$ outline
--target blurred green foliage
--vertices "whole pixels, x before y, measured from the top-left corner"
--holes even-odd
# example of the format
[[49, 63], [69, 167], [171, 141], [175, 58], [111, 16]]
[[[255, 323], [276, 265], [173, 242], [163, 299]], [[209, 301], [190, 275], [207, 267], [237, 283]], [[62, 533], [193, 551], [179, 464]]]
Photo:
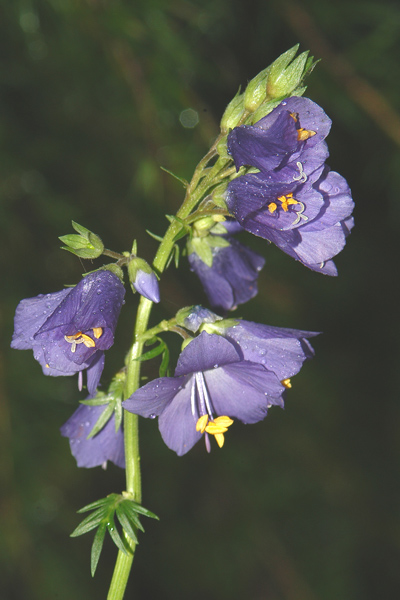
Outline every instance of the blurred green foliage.
[[[127, 598], [294, 600], [374, 600], [400, 594], [399, 445], [400, 416], [397, 379], [399, 278], [398, 239], [400, 168], [400, 12], [398, 4], [389, 0], [307, 0], [303, 2], [203, 0], [5, 0], [0, 23], [0, 156], [0, 212], [2, 286], [0, 368], [1, 599], [7, 600], [79, 600], [105, 597], [113, 567], [116, 548], [107, 543], [94, 581], [90, 576], [90, 539], [69, 539], [79, 519], [74, 511], [93, 500], [124, 488], [123, 472], [116, 468], [79, 470], [58, 430], [80, 400], [75, 378], [45, 378], [30, 352], [9, 351], [14, 308], [21, 298], [60, 289], [100, 263], [82, 265], [75, 257], [59, 250], [58, 236], [71, 232], [72, 218], [99, 234], [109, 249], [128, 250], [136, 237], [140, 255], [151, 261], [157, 244], [144, 229], [162, 235], [166, 227], [165, 213], [173, 214], [182, 200], [183, 188], [160, 165], [187, 179], [215, 136], [223, 110], [238, 88], [296, 42], [322, 60], [309, 81], [308, 95], [323, 106], [333, 120], [329, 164], [349, 179], [356, 202], [356, 227], [338, 261], [339, 277], [333, 280], [309, 271], [260, 239], [247, 242], [268, 257], [257, 298], [237, 312], [245, 317], [270, 324], [325, 331], [315, 342], [316, 356], [295, 380], [285, 411], [273, 410], [266, 421], [250, 427], [235, 425], [223, 450], [207, 456], [201, 444], [180, 460], [163, 445], [154, 422], [143, 421], [141, 437], [145, 505], [161, 517], [160, 523], [148, 522], [137, 552]], [[172, 267], [161, 281], [164, 313], [157, 307], [153, 318], [172, 316], [179, 307], [204, 301], [203, 292], [183, 259], [179, 273]], [[105, 381], [119, 368], [129, 344], [136, 299], [130, 295], [119, 325], [116, 344], [107, 355]], [[198, 114], [198, 125], [185, 129], [188, 108]]]

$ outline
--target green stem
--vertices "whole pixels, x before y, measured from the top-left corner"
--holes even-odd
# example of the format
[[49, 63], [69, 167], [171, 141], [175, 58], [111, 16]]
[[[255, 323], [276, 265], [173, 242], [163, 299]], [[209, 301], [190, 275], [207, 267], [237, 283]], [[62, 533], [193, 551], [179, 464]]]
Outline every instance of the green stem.
[[[176, 216], [181, 219], [185, 219], [196, 206], [210, 187], [215, 177], [226, 166], [228, 159], [219, 158], [213, 166], [207, 169], [207, 174], [202, 178], [205, 167], [216, 154], [216, 148], [221, 136], [217, 139], [208, 153], [199, 163], [195, 171], [191, 182], [187, 189], [185, 199]], [[126, 471], [126, 490], [133, 494], [135, 502], [142, 503], [141, 485], [138, 422], [138, 416], [124, 410], [124, 428]], [[141, 362], [135, 359], [141, 356], [145, 339], [144, 334], [146, 332], [153, 302], [141, 296], [138, 308], [133, 343], [128, 356], [126, 367], [125, 399], [129, 398], [140, 385], [140, 376]], [[132, 554], [127, 555], [119, 551], [108, 595], [107, 600], [122, 600], [124, 595], [133, 561], [135, 546], [131, 539], [125, 536], [132, 550]], [[173, 221], [167, 230], [154, 259], [153, 266], [158, 273], [162, 273], [166, 266], [174, 245], [175, 238], [182, 226], [178, 221]]]

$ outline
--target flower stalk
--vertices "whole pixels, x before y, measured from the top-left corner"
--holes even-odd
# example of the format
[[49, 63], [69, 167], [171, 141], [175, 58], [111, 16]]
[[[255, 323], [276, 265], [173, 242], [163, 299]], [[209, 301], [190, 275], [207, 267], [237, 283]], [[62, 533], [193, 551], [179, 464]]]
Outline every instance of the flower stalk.
[[[185, 198], [176, 215], [181, 220], [186, 219], [202, 199], [210, 188], [214, 186], [219, 173], [226, 167], [230, 159], [219, 158], [211, 168], [207, 166], [216, 155], [216, 149], [223, 134], [220, 134], [209, 151], [198, 164], [191, 181], [187, 188]], [[137, 359], [141, 356], [147, 336], [145, 336], [152, 308], [153, 302], [142, 296], [137, 311], [133, 343], [129, 352], [126, 364], [126, 378], [124, 398], [128, 399], [140, 386], [140, 378], [141, 362]], [[142, 498], [141, 483], [138, 416], [124, 410], [124, 426], [126, 473], [126, 491], [132, 493], [135, 502], [141, 503]], [[131, 554], [125, 554], [119, 550], [107, 600], [122, 600], [124, 595], [133, 561], [136, 544], [126, 535], [125, 538], [131, 549]], [[152, 265], [155, 271], [161, 274], [165, 269], [174, 246], [176, 237], [182, 226], [177, 220], [173, 220], [166, 232], [160, 244]]]

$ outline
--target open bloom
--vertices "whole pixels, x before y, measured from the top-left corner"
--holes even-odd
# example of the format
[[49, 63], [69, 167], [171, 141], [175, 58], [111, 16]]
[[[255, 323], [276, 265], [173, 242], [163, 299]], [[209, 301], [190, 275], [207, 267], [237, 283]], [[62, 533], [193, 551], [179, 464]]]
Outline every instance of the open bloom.
[[100, 405], [98, 406], [90, 406], [81, 404], [66, 423], [60, 428], [61, 434], [69, 439], [71, 451], [77, 462], [78, 467], [84, 467], [89, 468], [97, 466], [106, 466], [107, 461], [109, 460], [121, 468], [125, 468], [124, 439], [122, 428], [115, 432], [115, 418], [113, 415], [102, 429], [94, 436], [88, 439], [87, 438], [105, 407]]
[[210, 449], [209, 435], [214, 435], [219, 446], [224, 444], [224, 435], [235, 418], [245, 423], [255, 423], [265, 418], [269, 407], [273, 405], [283, 406], [282, 394], [286, 388], [279, 380], [275, 374], [259, 364], [243, 359], [237, 348], [229, 341], [218, 335], [203, 332], [184, 348], [179, 357], [174, 377], [163, 377], [146, 384], [123, 403], [123, 407], [130, 412], [149, 418], [159, 417], [159, 428], [165, 444], [179, 455], [187, 453], [205, 433], [206, 447]]
[[332, 258], [340, 252], [353, 225], [351, 214], [354, 206], [349, 188], [344, 178], [329, 169], [324, 163], [329, 154], [324, 140], [329, 131], [331, 122], [320, 107], [307, 98], [292, 97], [284, 101], [269, 114], [253, 126], [235, 128], [228, 137], [228, 147], [237, 168], [246, 165], [259, 169], [258, 173], [250, 173], [238, 177], [228, 184], [226, 200], [229, 209], [244, 229], [273, 243], [311, 269], [331, 275], [337, 274]]
[[104, 351], [110, 348], [114, 341], [114, 333], [125, 293], [125, 289], [118, 277], [107, 270], [100, 270], [86, 276], [75, 287], [44, 295], [22, 300], [17, 307], [14, 322], [14, 332], [11, 347], [18, 349], [32, 349], [36, 360], [40, 363], [45, 375], [58, 376], [80, 373], [80, 388], [82, 383], [81, 372], [87, 368], [87, 386], [90, 394], [94, 396], [104, 365]]
[[[202, 239], [202, 244], [209, 242], [211, 260], [205, 261], [197, 252], [194, 244], [189, 245], [188, 259], [191, 269], [199, 277], [211, 305], [215, 310], [234, 310], [238, 304], [243, 304], [252, 298], [258, 293], [257, 280], [259, 274], [265, 263], [265, 259], [261, 256], [234, 238], [232, 234], [244, 230], [235, 220], [223, 222], [223, 227], [227, 230], [227, 235], [210, 235]], [[223, 246], [214, 245], [215, 239], [223, 239]]]

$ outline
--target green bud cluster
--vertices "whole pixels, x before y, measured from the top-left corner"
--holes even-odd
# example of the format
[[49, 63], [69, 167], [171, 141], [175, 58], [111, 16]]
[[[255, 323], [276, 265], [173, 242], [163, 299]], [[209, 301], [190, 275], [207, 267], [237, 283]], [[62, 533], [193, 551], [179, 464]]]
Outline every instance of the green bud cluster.
[[297, 44], [279, 57], [269, 66], [256, 75], [248, 84], [243, 94], [238, 92], [228, 105], [221, 120], [221, 133], [227, 133], [236, 126], [244, 124], [254, 124], [274, 109], [284, 98], [294, 95], [299, 96], [303, 94], [306, 88], [303, 84], [305, 76], [309, 74], [315, 65], [313, 58], [308, 56], [308, 51], [302, 53], [295, 58], [299, 45]]

